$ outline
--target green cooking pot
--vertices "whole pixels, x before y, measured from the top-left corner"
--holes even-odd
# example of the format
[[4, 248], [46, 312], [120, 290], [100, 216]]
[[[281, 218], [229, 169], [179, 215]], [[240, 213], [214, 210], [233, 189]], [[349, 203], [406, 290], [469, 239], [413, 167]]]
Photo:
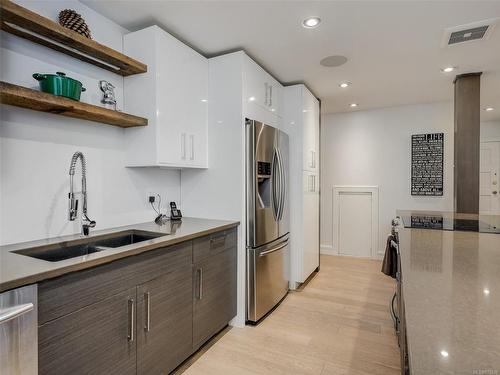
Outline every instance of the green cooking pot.
[[57, 96], [61, 96], [66, 97], [78, 101], [80, 100], [81, 92], [86, 90], [82, 85], [80, 81], [67, 77], [65, 73], [59, 72], [55, 74], [41, 74], [37, 73], [33, 74], [33, 78], [39, 81], [40, 88], [42, 92], [50, 93]]

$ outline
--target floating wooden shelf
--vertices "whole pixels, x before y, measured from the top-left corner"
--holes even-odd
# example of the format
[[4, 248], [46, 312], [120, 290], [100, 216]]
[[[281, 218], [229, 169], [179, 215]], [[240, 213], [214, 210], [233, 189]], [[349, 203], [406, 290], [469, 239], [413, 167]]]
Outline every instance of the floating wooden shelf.
[[64, 27], [53, 21], [14, 3], [9, 0], [0, 0], [0, 28], [7, 32], [45, 46], [73, 57], [99, 67], [120, 75], [125, 76], [147, 72], [147, 65], [144, 64], [108, 47]]
[[148, 119], [116, 111], [50, 94], [41, 92], [5, 82], [0, 81], [0, 102], [2, 103], [44, 112], [46, 112], [76, 118], [117, 126], [126, 128], [127, 127], [147, 126]]

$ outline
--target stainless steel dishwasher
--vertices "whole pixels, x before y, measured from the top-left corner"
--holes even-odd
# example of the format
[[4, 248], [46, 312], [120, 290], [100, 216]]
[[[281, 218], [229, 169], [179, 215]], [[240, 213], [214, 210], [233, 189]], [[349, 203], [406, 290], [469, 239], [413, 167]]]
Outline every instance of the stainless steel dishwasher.
[[37, 284], [27, 286], [11, 290], [0, 294], [0, 353], [1, 375], [36, 375], [38, 372], [38, 346], [37, 323]]

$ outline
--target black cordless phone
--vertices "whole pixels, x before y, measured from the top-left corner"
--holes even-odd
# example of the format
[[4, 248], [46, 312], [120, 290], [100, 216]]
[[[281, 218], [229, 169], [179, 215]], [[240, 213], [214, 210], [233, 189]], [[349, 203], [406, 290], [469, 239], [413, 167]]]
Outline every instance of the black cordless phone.
[[177, 207], [175, 202], [170, 202], [171, 214], [170, 219], [173, 220], [181, 220], [182, 216], [182, 214], [181, 212]]

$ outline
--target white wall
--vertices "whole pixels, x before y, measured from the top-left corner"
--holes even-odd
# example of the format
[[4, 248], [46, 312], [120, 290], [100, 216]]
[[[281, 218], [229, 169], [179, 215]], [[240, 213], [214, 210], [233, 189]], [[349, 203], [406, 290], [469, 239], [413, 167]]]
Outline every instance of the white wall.
[[[151, 169], [125, 169], [125, 136], [126, 129], [7, 106], [1, 106], [0, 145], [0, 244], [11, 243], [75, 233], [79, 232], [79, 223], [67, 221], [67, 196], [69, 185], [68, 173], [71, 156], [77, 150], [82, 151], [87, 159], [88, 174], [89, 216], [97, 222], [97, 229], [148, 221], [155, 218], [146, 198], [150, 192], [159, 193], [163, 196], [163, 202], [180, 199], [180, 175], [178, 171]], [[27, 41], [2, 32], [1, 37], [1, 56], [0, 78], [5, 81], [34, 88], [39, 84], [30, 76], [35, 72], [48, 73], [63, 71], [69, 76], [82, 81], [87, 90], [82, 96], [82, 101], [98, 105], [101, 97], [97, 82], [102, 78], [115, 84], [119, 108], [123, 108], [123, 77]], [[92, 31], [93, 39], [121, 51], [123, 34], [127, 31], [77, 1], [15, 1], [19, 4], [55, 20], [60, 9], [73, 8], [83, 15]]]
[[[328, 115], [322, 116], [321, 143], [321, 245], [323, 252], [332, 252], [333, 235], [332, 211], [332, 189], [334, 185], [379, 186], [379, 253], [384, 251], [386, 237], [390, 230], [391, 220], [398, 209], [438, 210], [453, 211], [453, 137], [454, 133], [453, 112], [453, 103], [442, 103], [415, 105]], [[429, 132], [445, 132], [444, 196], [431, 198], [421, 197], [412, 197], [410, 193], [410, 183], [411, 135]]]
[[481, 135], [480, 133], [481, 140], [500, 140], [500, 121], [487, 121], [489, 122], [484, 121], [486, 122], [481, 122]]

